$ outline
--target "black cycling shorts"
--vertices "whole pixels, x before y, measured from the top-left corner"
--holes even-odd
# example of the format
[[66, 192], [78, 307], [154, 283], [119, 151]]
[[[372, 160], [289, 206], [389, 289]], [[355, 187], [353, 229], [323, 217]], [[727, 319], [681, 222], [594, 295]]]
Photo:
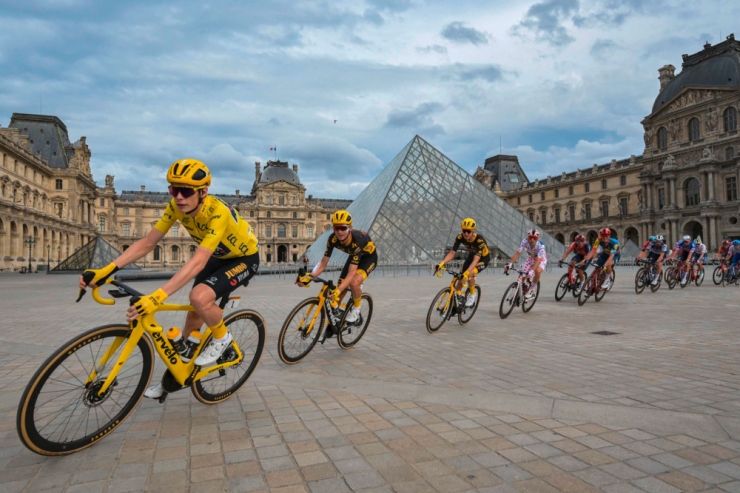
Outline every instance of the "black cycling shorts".
[[650, 252], [649, 252], [647, 256], [647, 258], [648, 262], [653, 263], [657, 263], [658, 259], [659, 258], [661, 254], [660, 253]]
[[[378, 257], [377, 250], [373, 252], [374, 253], [362, 255], [357, 266], [357, 273], [366, 279], [375, 268], [377, 265]], [[338, 282], [339, 285], [346, 278], [351, 262], [349, 256], [340, 274]]]
[[687, 261], [689, 253], [688, 251], [684, 251], [682, 250], [678, 255], [678, 260], [683, 262]]
[[217, 299], [226, 296], [240, 286], [246, 286], [257, 271], [259, 266], [259, 252], [252, 255], [230, 259], [222, 259], [211, 257], [201, 272], [196, 276], [193, 286], [194, 287], [200, 284], [207, 284], [215, 293]]
[[[477, 272], [473, 273], [475, 274], [479, 273], [487, 267], [491, 259], [490, 254], [480, 258], [478, 263], [476, 266]], [[464, 263], [462, 268], [462, 272], [466, 272], [472, 263], [475, 256], [477, 255], [472, 252], [469, 252], [467, 257]]]

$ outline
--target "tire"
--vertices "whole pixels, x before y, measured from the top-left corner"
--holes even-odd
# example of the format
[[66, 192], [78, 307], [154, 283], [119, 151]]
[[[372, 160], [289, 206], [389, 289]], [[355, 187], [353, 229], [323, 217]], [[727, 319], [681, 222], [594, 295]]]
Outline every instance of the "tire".
[[683, 289], [691, 283], [691, 273], [687, 273], [687, 279], [685, 283], [681, 282], [682, 280], [682, 273], [680, 270], [679, 273], [678, 284], [680, 285], [681, 289]]
[[[279, 334], [277, 346], [280, 359], [287, 364], [295, 364], [305, 357], [313, 348], [318, 340], [326, 322], [325, 310], [319, 304], [319, 298], [313, 297], [302, 301], [290, 312], [283, 325]], [[317, 308], [320, 313], [310, 332], [306, 334], [305, 324], [312, 318]]]
[[477, 295], [476, 300], [474, 306], [470, 307], [463, 306], [462, 311], [458, 311], [458, 321], [460, 325], [466, 325], [473, 317], [477, 309], [480, 302], [481, 296], [481, 291], [480, 287], [476, 284], [475, 288]]
[[[615, 264], [612, 268], [611, 277], [611, 283], [607, 291], [611, 291], [615, 283], [616, 277], [616, 273], [615, 269], [616, 265]], [[600, 301], [600, 299], [595, 300], [598, 301]]]
[[588, 298], [591, 294], [595, 280], [592, 272], [592, 275], [585, 279], [582, 287], [578, 297], [578, 305], [583, 306], [586, 302]]
[[[142, 336], [116, 378], [115, 383], [103, 397], [96, 399], [95, 388], [100, 386], [117, 360], [131, 332], [128, 325], [116, 324], [95, 328], [71, 339], [53, 353], [37, 370], [26, 387], [19, 404], [17, 414], [17, 431], [22, 443], [32, 451], [42, 455], [66, 455], [79, 451], [96, 443], [120, 425], [139, 403], [150, 381], [154, 366], [154, 349], [148, 336]], [[84, 385], [107, 349], [117, 338], [123, 339], [103, 367], [97, 369], [97, 376], [88, 386]], [[42, 394], [47, 394], [50, 398], [46, 401]]]
[[609, 288], [606, 289], [606, 290], [599, 288], [595, 294], [594, 295], [594, 299], [596, 302], [600, 302], [603, 298], [605, 296], [606, 292], [608, 292], [613, 284], [613, 281]]
[[664, 281], [667, 282], [668, 282], [672, 274], [672, 270], [676, 267], [674, 266], [670, 266], [664, 270]]
[[540, 282], [538, 282], [537, 285], [537, 291], [534, 299], [533, 300], [529, 300], [523, 299], [522, 304], [522, 309], [524, 313], [528, 312], [532, 309], [536, 302], [539, 296], [540, 292]]
[[651, 292], [655, 293], [656, 292], [659, 290], [662, 283], [662, 275], [660, 276], [658, 276], [658, 283], [655, 285], [654, 286], [651, 282], [650, 286]]
[[676, 287], [677, 282], [678, 282], [673, 273], [671, 273], [671, 275], [667, 277], [666, 281], [670, 290], [671, 290]]
[[695, 280], [695, 284], [697, 287], [701, 285], [703, 282], [705, 276], [705, 272], [704, 269], [700, 269], [698, 273], [697, 272], [697, 277]]
[[499, 314], [501, 319], [504, 319], [508, 317], [517, 303], [518, 291], [518, 282], [513, 282], [507, 289], [504, 294], [501, 301], [500, 305]]
[[[351, 308], [345, 309], [344, 313], [338, 325], [342, 328], [337, 335], [338, 345], [343, 349], [349, 349], [355, 345], [361, 339], [368, 327], [372, 316], [373, 308], [373, 299], [369, 294], [363, 293], [361, 297], [361, 317], [354, 327], [347, 327], [345, 320]], [[349, 307], [352, 300], [350, 300], [347, 306]]]
[[714, 269], [712, 279], [715, 285], [719, 285], [722, 284], [723, 273], [721, 267], [721, 265], [719, 265]]
[[[452, 309], [452, 305], [455, 301], [450, 296], [450, 288], [448, 287], [441, 290], [434, 298], [429, 308], [426, 320], [426, 327], [429, 332], [432, 333], [436, 332], [446, 321], [449, 315], [449, 311]], [[449, 299], [450, 306], [445, 307]]]
[[646, 275], [647, 270], [644, 266], [637, 271], [635, 278], [635, 291], [637, 295], [641, 294], [644, 290], [646, 286], [647, 282]]
[[[194, 383], [191, 388], [193, 395], [201, 402], [207, 404], [216, 404], [224, 401], [236, 393], [252, 374], [260, 360], [264, 348], [266, 336], [265, 323], [261, 315], [255, 311], [246, 309], [233, 312], [224, 318], [224, 323], [233, 337], [242, 353], [243, 357], [242, 361], [235, 365], [206, 376]], [[222, 357], [227, 362], [229, 357], [229, 348]], [[236, 358], [236, 353], [232, 352], [232, 358]], [[219, 359], [219, 364], [223, 361]]]
[[566, 272], [561, 278], [556, 286], [555, 297], [556, 301], [561, 301], [567, 292], [569, 288], [569, 276]]

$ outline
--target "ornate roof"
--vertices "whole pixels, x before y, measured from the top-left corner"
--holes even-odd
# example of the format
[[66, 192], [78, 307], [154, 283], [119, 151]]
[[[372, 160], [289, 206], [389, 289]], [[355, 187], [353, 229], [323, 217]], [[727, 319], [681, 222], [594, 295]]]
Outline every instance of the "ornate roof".
[[74, 155], [74, 150], [70, 143], [66, 126], [57, 116], [51, 116], [30, 114], [12, 113], [9, 127], [20, 130], [23, 135], [27, 135], [34, 155], [38, 156], [52, 168], [69, 168], [70, 153]]
[[726, 41], [713, 46], [709, 43], [705, 44], [703, 50], [692, 55], [683, 55], [682, 71], [669, 82], [661, 91], [655, 101], [652, 109], [653, 113], [660, 109], [663, 105], [671, 100], [687, 87], [740, 87], [740, 42], [736, 41], [733, 34], [727, 37]]
[[260, 177], [259, 182], [260, 184], [271, 183], [281, 180], [297, 185], [301, 185], [301, 183], [296, 172], [289, 167], [287, 162], [275, 161], [268, 161]]

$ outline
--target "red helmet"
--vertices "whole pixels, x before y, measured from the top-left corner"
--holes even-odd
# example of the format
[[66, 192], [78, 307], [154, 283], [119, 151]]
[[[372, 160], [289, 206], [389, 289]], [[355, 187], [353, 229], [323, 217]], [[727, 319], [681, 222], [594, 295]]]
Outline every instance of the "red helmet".
[[602, 236], [610, 236], [611, 234], [611, 230], [608, 228], [603, 228], [599, 231], [599, 235]]
[[574, 240], [577, 242], [585, 241], [586, 239], [584, 235], [580, 234], [578, 236], [577, 234]]
[[723, 241], [723, 245], [727, 246], [731, 244], [731, 241], [728, 239], [727, 239]]
[[532, 229], [527, 232], [528, 239], [529, 238], [539, 238], [540, 234], [540, 232], [539, 231], [535, 229]]

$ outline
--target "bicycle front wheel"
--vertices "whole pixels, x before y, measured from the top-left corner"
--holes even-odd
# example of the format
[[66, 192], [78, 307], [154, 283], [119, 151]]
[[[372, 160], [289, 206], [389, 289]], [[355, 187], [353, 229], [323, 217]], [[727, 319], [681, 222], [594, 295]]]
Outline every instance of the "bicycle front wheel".
[[[210, 374], [195, 382], [191, 388], [193, 395], [201, 402], [208, 404], [214, 404], [222, 402], [233, 395], [249, 378], [260, 360], [265, 342], [265, 323], [260, 314], [255, 311], [246, 309], [233, 312], [224, 318], [224, 323], [242, 353], [243, 359], [237, 364]], [[236, 359], [237, 355], [233, 349], [228, 347], [216, 364], [220, 364]]]
[[566, 272], [561, 278], [558, 283], [556, 287], [555, 296], [556, 301], [561, 301], [567, 292], [569, 287], [569, 276]]
[[507, 289], [504, 294], [501, 301], [499, 312], [501, 320], [508, 317], [517, 303], [518, 302], [519, 290], [517, 282], [513, 282]]
[[[458, 321], [461, 325], [465, 325], [470, 321], [477, 310], [481, 297], [481, 288], [477, 285], [475, 286], [476, 294], [476, 299], [474, 304], [471, 308], [465, 305], [464, 304], [458, 312]], [[469, 295], [469, 289], [468, 292]]]
[[525, 296], [522, 303], [522, 308], [523, 312], [527, 313], [532, 309], [536, 302], [539, 296], [540, 292], [540, 284], [538, 281], [536, 288], [536, 292], [534, 298], [529, 299]]
[[22, 443], [32, 451], [42, 455], [67, 455], [91, 446], [107, 435], [123, 422], [140, 401], [153, 373], [154, 351], [149, 337], [141, 337], [108, 390], [101, 396], [99, 391], [128, 341], [131, 332], [128, 325], [118, 324], [95, 328], [70, 340], [58, 349], [43, 363], [30, 380], [22, 396], [17, 413], [17, 431]]
[[578, 299], [578, 305], [582, 307], [590, 296], [594, 288], [596, 280], [593, 274], [584, 281], [579, 294]]
[[441, 290], [435, 297], [430, 305], [426, 319], [426, 327], [429, 333], [433, 333], [440, 329], [448, 318], [448, 313], [451, 309], [454, 302], [450, 295], [450, 288], [448, 287]]
[[337, 335], [337, 341], [339, 346], [344, 349], [348, 349], [354, 346], [361, 339], [368, 327], [372, 316], [373, 308], [373, 301], [371, 296], [366, 293], [362, 293], [361, 300], [360, 317], [352, 324], [347, 323], [345, 320], [351, 309], [349, 304], [352, 300], [348, 303], [348, 307], [345, 311], [339, 323], [341, 329]]
[[616, 277], [616, 272], [614, 266], [612, 267], [612, 271], [610, 275], [611, 277], [611, 282], [607, 291], [610, 291], [613, 287], [615, 283]]
[[704, 270], [704, 269], [702, 269], [698, 271], [695, 281], [696, 286], [700, 286], [703, 282], [705, 273]]
[[[304, 358], [312, 349], [315, 345], [325, 324], [325, 312], [319, 304], [319, 298], [313, 297], [302, 301], [294, 308], [285, 320], [278, 339], [278, 353], [282, 361], [287, 364], [294, 364]], [[321, 312], [316, 316], [316, 322], [311, 324], [317, 309]]]
[[641, 294], [644, 290], [647, 284], [646, 275], [647, 269], [643, 267], [638, 270], [635, 279], [635, 291], [637, 295]]
[[650, 284], [650, 288], [653, 293], [658, 291], [661, 285], [662, 281], [662, 276], [660, 275], [655, 272], [654, 274], [657, 278], [657, 284]]
[[722, 279], [724, 275], [720, 264], [720, 266], [718, 266], [714, 269], [712, 278], [715, 285], [719, 285], [722, 283]]

